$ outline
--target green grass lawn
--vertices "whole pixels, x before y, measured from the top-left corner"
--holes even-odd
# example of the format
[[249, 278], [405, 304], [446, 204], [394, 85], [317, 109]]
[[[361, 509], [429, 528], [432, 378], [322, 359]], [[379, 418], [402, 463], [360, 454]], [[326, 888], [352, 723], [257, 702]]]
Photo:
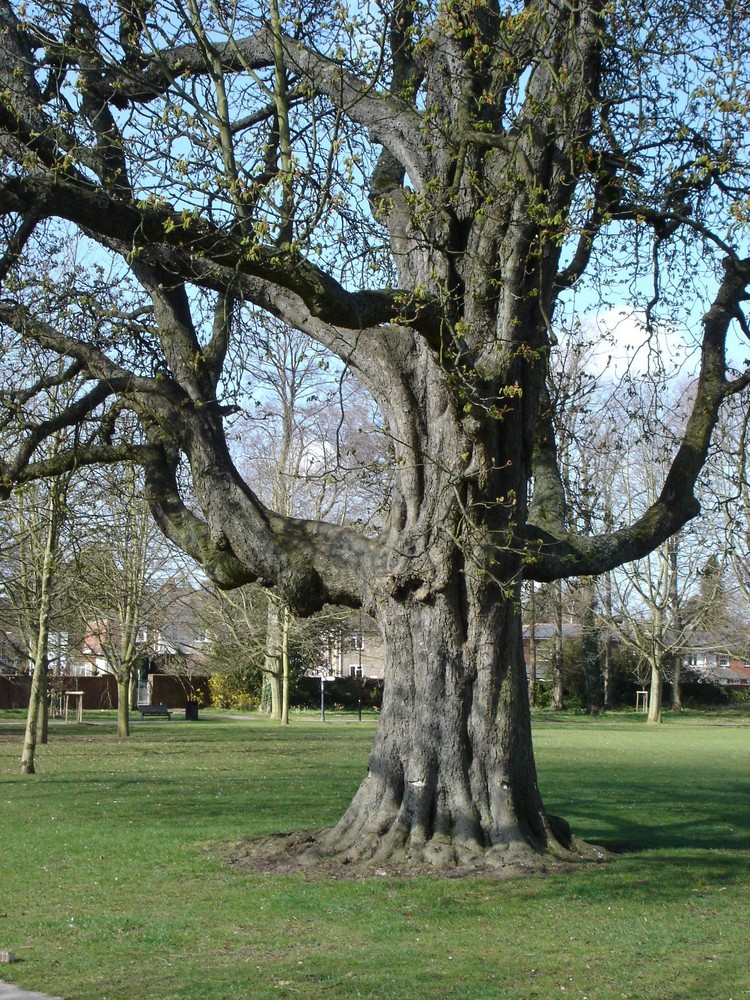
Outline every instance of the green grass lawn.
[[586, 716], [539, 714], [535, 719], [535, 738], [542, 790], [549, 809], [566, 817], [582, 837], [620, 850], [608, 865], [580, 867], [571, 874], [510, 880], [375, 878], [335, 881], [247, 874], [226, 867], [215, 848], [247, 835], [331, 824], [344, 809], [365, 770], [375, 723], [299, 718], [287, 731], [259, 719], [243, 722], [203, 712], [197, 724], [180, 720], [135, 722], [130, 741], [117, 740], [113, 717], [87, 714], [87, 725], [54, 725], [49, 745], [39, 749], [37, 776], [18, 774], [22, 719], [0, 712], [0, 949], [14, 950], [20, 961], [0, 968], [0, 978], [74, 1000], [303, 998], [340, 997], [485, 1000], [652, 998], [660, 1000], [738, 1000], [750, 996], [750, 716], [689, 714], [650, 728], [636, 715]]

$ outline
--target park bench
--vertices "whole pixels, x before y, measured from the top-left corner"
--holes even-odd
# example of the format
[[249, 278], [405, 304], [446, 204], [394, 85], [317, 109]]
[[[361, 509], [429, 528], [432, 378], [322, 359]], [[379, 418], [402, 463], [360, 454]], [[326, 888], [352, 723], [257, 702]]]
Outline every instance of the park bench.
[[164, 717], [171, 718], [171, 712], [166, 705], [159, 704], [155, 705], [147, 705], [138, 705], [138, 711], [140, 712], [142, 720], [148, 717]]

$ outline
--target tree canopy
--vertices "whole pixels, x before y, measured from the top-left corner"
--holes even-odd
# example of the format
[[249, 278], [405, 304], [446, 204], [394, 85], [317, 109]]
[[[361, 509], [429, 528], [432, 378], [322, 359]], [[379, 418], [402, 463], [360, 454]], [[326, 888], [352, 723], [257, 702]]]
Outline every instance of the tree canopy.
[[[324, 0], [304, 2], [60, 3], [51, 8], [0, 1], [2, 298], [6, 372], [20, 372], [27, 349], [66, 358], [65, 377], [84, 378], [84, 387], [54, 419], [34, 410], [42, 379], [20, 388], [11, 373], [3, 386], [3, 428], [13, 443], [0, 467], [4, 487], [76, 465], [129, 460], [143, 465], [151, 511], [164, 531], [225, 588], [258, 580], [303, 615], [330, 603], [373, 608], [392, 648], [390, 689], [369, 778], [346, 820], [353, 852], [394, 851], [396, 843], [433, 862], [525, 844], [572, 843], [562, 827], [545, 817], [533, 776], [517, 609], [519, 581], [598, 573], [647, 553], [699, 512], [694, 490], [722, 401], [746, 386], [749, 376], [726, 366], [727, 333], [749, 333], [742, 309], [748, 286], [750, 27], [739, 0], [642, 4], [626, 0], [531, 0], [503, 5], [462, 0], [398, 0], [358, 11]], [[596, 535], [568, 520], [548, 380], [552, 347], [577, 309], [638, 309], [648, 338], [660, 325], [691, 330], [702, 353], [691, 413], [654, 502], [633, 521]], [[392, 458], [391, 506], [379, 537], [367, 537], [353, 527], [293, 517], [272, 509], [237, 471], [225, 427], [247, 387], [248, 328], [269, 316], [305, 334], [349, 367], [372, 395], [389, 435]], [[77, 427], [75, 447], [48, 460], [39, 444], [63, 424]], [[126, 411], [139, 418], [137, 437], [119, 432]], [[443, 760], [448, 744], [461, 745], [460, 762]], [[424, 726], [424, 705], [440, 704]]]

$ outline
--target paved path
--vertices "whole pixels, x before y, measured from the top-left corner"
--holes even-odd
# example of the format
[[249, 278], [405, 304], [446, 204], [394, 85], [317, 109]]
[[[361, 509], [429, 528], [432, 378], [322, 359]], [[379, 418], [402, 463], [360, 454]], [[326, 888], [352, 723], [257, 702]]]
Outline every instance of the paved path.
[[0, 1000], [55, 1000], [44, 994], [36, 992], [24, 990], [12, 984], [0, 982]]

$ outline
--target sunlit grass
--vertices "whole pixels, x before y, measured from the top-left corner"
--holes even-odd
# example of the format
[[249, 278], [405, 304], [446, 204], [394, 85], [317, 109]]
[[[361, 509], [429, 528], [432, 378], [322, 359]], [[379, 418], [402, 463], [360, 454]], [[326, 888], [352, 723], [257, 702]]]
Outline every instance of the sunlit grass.
[[743, 717], [689, 716], [649, 728], [636, 716], [537, 716], [534, 727], [541, 786], [549, 808], [570, 820], [580, 835], [620, 851], [611, 863], [559, 875], [512, 881], [377, 878], [335, 881], [241, 874], [226, 866], [215, 848], [251, 834], [330, 824], [342, 812], [365, 770], [374, 722], [300, 720], [286, 731], [263, 721], [241, 722], [202, 713], [200, 722], [162, 721], [136, 722], [131, 740], [118, 741], [113, 724], [54, 726], [49, 746], [39, 748], [38, 775], [22, 778], [18, 772], [22, 721], [0, 726], [0, 949], [14, 950], [21, 961], [0, 968], [0, 977], [75, 1000], [303, 997], [439, 998], [531, 1000], [558, 997], [723, 1000], [750, 996], [746, 938], [750, 879], [750, 728]]

